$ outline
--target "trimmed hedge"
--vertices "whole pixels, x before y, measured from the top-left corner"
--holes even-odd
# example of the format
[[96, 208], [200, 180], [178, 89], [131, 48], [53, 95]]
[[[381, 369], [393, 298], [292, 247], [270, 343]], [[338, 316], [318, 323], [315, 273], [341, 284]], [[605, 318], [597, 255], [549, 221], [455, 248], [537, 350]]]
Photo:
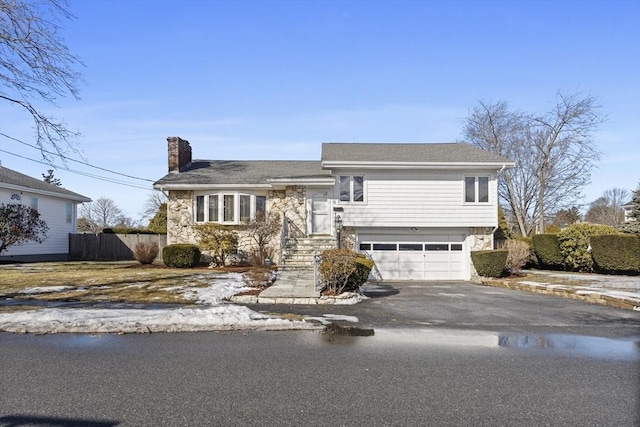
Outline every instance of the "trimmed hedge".
[[173, 244], [173, 245], [164, 246], [162, 255], [164, 264], [169, 267], [184, 268], [191, 268], [199, 264], [201, 256], [201, 251], [196, 245], [188, 244]]
[[592, 236], [590, 240], [592, 251], [591, 253], [596, 270], [603, 273], [632, 274], [640, 274], [640, 236], [634, 235], [601, 235], [599, 236]]
[[482, 251], [471, 251], [471, 259], [476, 270], [479, 275], [485, 277], [501, 277], [505, 271], [507, 262], [508, 252], [507, 250], [486, 250]]
[[560, 243], [557, 234], [544, 233], [546, 234], [537, 234], [532, 236], [533, 248], [534, 252], [541, 267], [552, 269], [561, 269], [565, 266], [564, 257], [560, 249]]
[[370, 272], [374, 265], [374, 261], [365, 257], [361, 255], [358, 255], [355, 261], [356, 265], [356, 270], [351, 275], [348, 280], [347, 285], [345, 288], [345, 291], [355, 291], [368, 280]]

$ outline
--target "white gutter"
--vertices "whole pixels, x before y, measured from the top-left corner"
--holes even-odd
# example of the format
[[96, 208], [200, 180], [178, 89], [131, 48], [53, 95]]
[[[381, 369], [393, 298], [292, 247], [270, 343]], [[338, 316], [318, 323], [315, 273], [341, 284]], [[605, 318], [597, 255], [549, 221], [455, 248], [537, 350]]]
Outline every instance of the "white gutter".
[[387, 169], [440, 169], [491, 168], [503, 166], [503, 168], [516, 166], [514, 163], [477, 162], [389, 162], [347, 161], [325, 161], [320, 164], [324, 168], [364, 168]]
[[44, 195], [60, 199], [76, 201], [81, 203], [86, 202], [91, 202], [91, 199], [82, 195], [76, 193], [72, 194], [68, 194], [56, 192], [54, 192], [38, 189], [10, 184], [2, 182], [0, 183], [0, 187], [16, 191], [33, 194]]
[[[492, 231], [491, 235], [492, 241], [492, 247], [496, 246], [495, 245], [494, 237], [494, 233], [499, 229], [499, 217], [498, 219], [498, 223], [494, 228]], [[503, 164], [500, 170], [497, 171], [496, 179], [496, 183], [499, 177], [503, 172], [506, 168], [507, 164]], [[499, 208], [499, 203], [496, 204], [498, 205], [497, 207]], [[516, 164], [512, 164], [513, 166]]]

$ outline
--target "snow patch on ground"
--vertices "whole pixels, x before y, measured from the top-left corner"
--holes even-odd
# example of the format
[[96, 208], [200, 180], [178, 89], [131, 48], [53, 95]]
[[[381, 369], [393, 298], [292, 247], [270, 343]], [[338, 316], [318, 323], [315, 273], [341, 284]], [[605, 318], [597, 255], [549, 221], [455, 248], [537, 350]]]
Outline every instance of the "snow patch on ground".
[[48, 293], [59, 292], [76, 289], [75, 287], [71, 286], [42, 286], [40, 287], [34, 287], [25, 289], [18, 292], [21, 294], [31, 294]]
[[[135, 309], [103, 309], [47, 308], [34, 310], [0, 313], [0, 331], [23, 333], [131, 333], [200, 331], [213, 331], [239, 329], [279, 330], [292, 329], [318, 329], [317, 325], [303, 321], [298, 321], [269, 316], [253, 311], [246, 307], [227, 303], [225, 300], [247, 288], [243, 281], [243, 276], [238, 273], [218, 275], [207, 287], [184, 288], [186, 293], [191, 293], [201, 307], [191, 308]], [[30, 293], [64, 290], [65, 287], [30, 288]]]

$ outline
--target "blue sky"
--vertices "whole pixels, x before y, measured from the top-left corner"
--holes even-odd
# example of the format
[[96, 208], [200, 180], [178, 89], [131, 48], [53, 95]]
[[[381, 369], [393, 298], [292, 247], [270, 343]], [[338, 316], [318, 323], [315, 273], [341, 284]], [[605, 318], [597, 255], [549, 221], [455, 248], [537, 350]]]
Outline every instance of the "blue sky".
[[[82, 133], [78, 143], [87, 160], [94, 165], [154, 181], [167, 173], [166, 137], [179, 136], [191, 142], [195, 159], [319, 159], [321, 142], [449, 142], [461, 140], [463, 120], [478, 101], [507, 100], [514, 108], [533, 113], [551, 110], [557, 92], [591, 94], [598, 98], [608, 119], [595, 136], [603, 157], [584, 192], [587, 203], [611, 187], [635, 189], [640, 179], [640, 1], [178, 1], [72, 1], [70, 7], [78, 19], [67, 23], [63, 35], [70, 49], [84, 60], [82, 100], [64, 99], [46, 110]], [[127, 215], [136, 219], [151, 189], [151, 182], [129, 179], [71, 163], [70, 168], [122, 180], [145, 188], [132, 188], [74, 174], [59, 168], [54, 172], [66, 188], [96, 199], [103, 196], [114, 199]], [[32, 143], [29, 116], [0, 104], [0, 131]], [[50, 167], [0, 152], [2, 165], [38, 178]], [[38, 151], [0, 137], [0, 149], [38, 160]]]

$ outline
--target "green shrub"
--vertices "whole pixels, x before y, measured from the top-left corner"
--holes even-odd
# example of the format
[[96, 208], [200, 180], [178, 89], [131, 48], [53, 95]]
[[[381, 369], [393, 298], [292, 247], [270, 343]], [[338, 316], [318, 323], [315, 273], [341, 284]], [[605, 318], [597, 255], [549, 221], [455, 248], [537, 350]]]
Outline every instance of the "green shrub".
[[501, 277], [505, 271], [508, 254], [508, 250], [495, 250], [473, 251], [471, 253], [471, 259], [476, 270], [479, 275], [485, 277]]
[[150, 232], [162, 234], [167, 234], [167, 203], [162, 203], [159, 208], [155, 215], [151, 218], [147, 227]]
[[358, 262], [359, 254], [350, 249], [330, 249], [322, 252], [321, 256], [322, 260], [319, 266], [319, 272], [323, 283], [327, 292], [334, 295], [340, 294], [348, 288], [350, 280], [358, 268]]
[[549, 269], [562, 269], [564, 266], [564, 257], [560, 249], [560, 243], [558, 239], [558, 234], [535, 234], [532, 238], [534, 252], [541, 267]]
[[200, 249], [196, 245], [188, 244], [174, 244], [163, 247], [163, 261], [166, 266], [180, 268], [190, 268], [198, 265], [200, 261], [201, 255]]
[[201, 249], [211, 254], [213, 259], [213, 264], [224, 265], [227, 255], [236, 253], [238, 249], [238, 235], [236, 226], [230, 226], [213, 223], [199, 224], [194, 227], [198, 235], [198, 245]]
[[592, 256], [595, 268], [598, 272], [624, 274], [640, 274], [640, 236], [632, 235], [602, 235], [591, 237]]
[[545, 226], [544, 233], [549, 234], [558, 234], [561, 230], [562, 229], [558, 226], [554, 224], [550, 224], [550, 225]]
[[344, 290], [347, 291], [355, 291], [368, 280], [370, 272], [374, 265], [374, 261], [365, 257], [362, 255], [358, 255], [355, 260], [356, 268], [349, 278], [346, 286]]
[[618, 232], [615, 228], [608, 226], [596, 224], [579, 223], [575, 223], [561, 231], [558, 235], [560, 250], [564, 258], [564, 263], [568, 268], [576, 271], [589, 272], [593, 272], [593, 261], [590, 250], [590, 237], [598, 235], [618, 234]]

